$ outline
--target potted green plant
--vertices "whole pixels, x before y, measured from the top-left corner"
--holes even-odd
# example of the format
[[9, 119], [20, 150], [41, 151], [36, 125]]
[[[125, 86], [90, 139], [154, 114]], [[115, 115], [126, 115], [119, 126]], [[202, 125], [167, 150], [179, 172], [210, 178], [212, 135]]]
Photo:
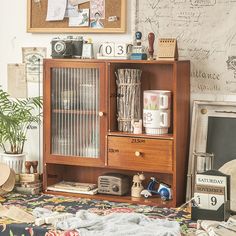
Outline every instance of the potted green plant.
[[24, 146], [26, 139], [28, 128], [34, 123], [39, 124], [41, 119], [42, 114], [41, 110], [42, 106], [42, 97], [36, 97], [20, 99], [15, 99], [11, 98], [9, 94], [0, 88], [0, 146], [4, 153], [1, 154], [2, 158], [2, 162], [4, 162], [10, 166], [16, 173], [20, 173], [22, 169], [23, 160], [25, 155], [24, 150]]

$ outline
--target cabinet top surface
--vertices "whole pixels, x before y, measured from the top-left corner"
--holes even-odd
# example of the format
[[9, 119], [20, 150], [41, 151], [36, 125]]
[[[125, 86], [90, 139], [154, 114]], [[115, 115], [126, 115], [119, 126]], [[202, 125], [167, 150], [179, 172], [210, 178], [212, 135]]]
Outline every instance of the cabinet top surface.
[[43, 60], [46, 62], [76, 62], [81, 63], [79, 62], [86, 63], [107, 63], [105, 64], [119, 63], [121, 64], [126, 63], [131, 64], [129, 63], [136, 64], [176, 64], [184, 62], [191, 62], [188, 60], [150, 60], [121, 60], [113, 59], [109, 60], [99, 59], [84, 59], [64, 58], [56, 59], [48, 58]]

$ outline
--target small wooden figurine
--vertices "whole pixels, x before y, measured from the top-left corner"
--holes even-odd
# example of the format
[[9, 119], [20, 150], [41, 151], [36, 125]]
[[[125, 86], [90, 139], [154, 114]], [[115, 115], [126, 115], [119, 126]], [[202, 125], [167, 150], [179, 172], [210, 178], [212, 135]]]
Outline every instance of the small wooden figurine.
[[131, 190], [131, 196], [134, 197], [141, 197], [141, 193], [140, 195], [141, 192], [144, 188], [142, 184], [142, 181], [145, 180], [145, 177], [143, 173], [142, 174], [138, 174], [133, 176], [133, 184]]
[[25, 173], [27, 174], [31, 174], [31, 166], [33, 169], [33, 173], [37, 173], [38, 161], [25, 161]]
[[31, 170], [31, 161], [25, 161], [25, 172], [26, 174], [30, 174], [31, 173], [30, 168]]
[[33, 173], [37, 173], [38, 172], [37, 169], [38, 165], [38, 161], [32, 161], [31, 164], [33, 168]]

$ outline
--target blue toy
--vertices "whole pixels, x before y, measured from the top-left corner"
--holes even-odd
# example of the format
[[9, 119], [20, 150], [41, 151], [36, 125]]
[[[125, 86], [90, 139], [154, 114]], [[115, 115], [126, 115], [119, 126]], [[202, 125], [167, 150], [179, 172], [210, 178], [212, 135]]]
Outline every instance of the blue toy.
[[172, 192], [171, 187], [164, 183], [160, 183], [159, 186], [159, 187], [157, 190], [155, 186], [159, 183], [158, 182], [155, 177], [151, 177], [146, 190], [142, 190], [141, 195], [142, 195], [146, 198], [153, 195], [154, 194], [155, 196], [155, 194], [160, 196], [162, 200], [168, 200], [172, 199]]
[[132, 53], [130, 59], [133, 60], [147, 60], [146, 48], [143, 46], [142, 45], [142, 33], [139, 31], [138, 30], [135, 34], [135, 39], [134, 44], [132, 48]]

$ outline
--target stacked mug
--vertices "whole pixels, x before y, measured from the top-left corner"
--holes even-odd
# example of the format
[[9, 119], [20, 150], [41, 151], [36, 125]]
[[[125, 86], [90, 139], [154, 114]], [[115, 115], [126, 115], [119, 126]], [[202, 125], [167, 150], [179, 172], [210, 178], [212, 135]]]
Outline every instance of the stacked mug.
[[146, 90], [145, 92], [144, 90], [143, 105], [143, 125], [145, 129], [146, 134], [157, 135], [164, 134], [168, 133], [168, 128], [170, 127], [171, 105], [171, 91], [167, 90]]

